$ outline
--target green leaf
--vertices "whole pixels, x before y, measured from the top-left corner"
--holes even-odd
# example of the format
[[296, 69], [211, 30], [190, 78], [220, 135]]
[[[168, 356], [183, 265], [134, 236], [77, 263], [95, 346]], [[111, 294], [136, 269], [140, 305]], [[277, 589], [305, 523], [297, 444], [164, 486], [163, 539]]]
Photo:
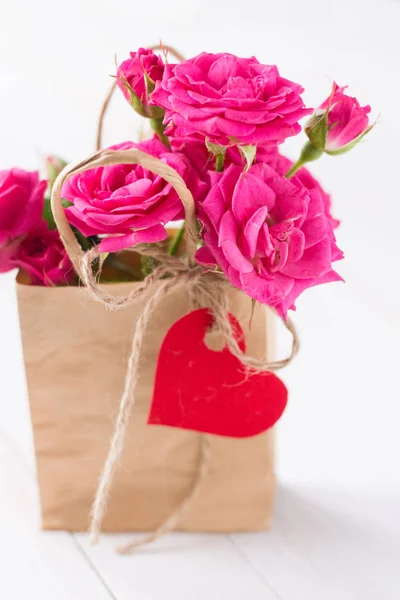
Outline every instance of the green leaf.
[[326, 154], [333, 156], [341, 155], [342, 154], [346, 153], [354, 148], [371, 130], [374, 126], [376, 124], [372, 124], [366, 131], [361, 134], [351, 142], [348, 144], [342, 147], [335, 150], [325, 150]]
[[243, 157], [245, 158], [246, 162], [246, 166], [245, 170], [247, 171], [251, 166], [253, 163], [255, 159], [257, 147], [254, 145], [248, 145], [244, 146], [239, 146], [239, 149]]
[[140, 99], [134, 91], [130, 85], [125, 77], [121, 75], [118, 79], [122, 82], [123, 85], [129, 93], [130, 103], [133, 109], [141, 116], [146, 117], [148, 116]]
[[150, 95], [154, 90], [156, 85], [154, 81], [150, 78], [148, 74], [144, 71], [144, 78], [145, 82], [146, 92], [147, 97], [151, 96]]
[[286, 174], [285, 177], [289, 179], [303, 166], [307, 163], [319, 159], [323, 154], [323, 150], [316, 148], [309, 140], [303, 147], [301, 151], [299, 159], [295, 162]]
[[211, 142], [207, 136], [205, 142], [206, 146], [209, 151], [216, 159], [215, 163], [215, 170], [218, 172], [222, 172], [223, 170], [225, 156], [227, 147], [218, 145]]
[[[153, 105], [148, 105], [148, 101], [146, 104], [145, 111], [146, 109], [147, 114], [150, 118], [159, 119], [163, 120], [165, 114], [165, 110], [159, 106]], [[155, 82], [150, 78], [146, 72], [144, 72], [144, 76], [147, 100], [148, 100], [154, 90], [156, 86]]]
[[168, 137], [164, 133], [166, 126], [163, 122], [163, 118], [150, 118], [150, 124], [153, 130], [157, 135], [162, 143], [170, 150], [171, 148], [170, 142]]
[[310, 121], [308, 125], [306, 126], [305, 131], [312, 145], [316, 148], [323, 151], [325, 147], [328, 130], [328, 112], [330, 111], [326, 110], [321, 112], [315, 112]]
[[165, 109], [162, 108], [158, 106], [153, 105], [149, 105], [147, 108], [148, 112], [148, 117], [153, 119], [157, 119], [163, 121], [165, 114]]
[[142, 116], [146, 117], [147, 115], [142, 103], [140, 99], [132, 89], [130, 87], [130, 102], [133, 109], [141, 116]]
[[227, 147], [218, 145], [211, 142], [207, 136], [205, 142], [207, 148], [214, 156], [225, 155]]
[[176, 255], [179, 249], [185, 233], [185, 224], [183, 224], [176, 234], [169, 246], [168, 253], [172, 256]]
[[313, 143], [307, 142], [302, 149], [299, 161], [303, 164], [316, 160], [322, 156], [323, 150], [318, 148]]
[[53, 214], [51, 208], [51, 200], [50, 196], [46, 196], [44, 202], [44, 206], [42, 216], [43, 220], [44, 220], [48, 223], [49, 229], [53, 230], [56, 229], [56, 225]]

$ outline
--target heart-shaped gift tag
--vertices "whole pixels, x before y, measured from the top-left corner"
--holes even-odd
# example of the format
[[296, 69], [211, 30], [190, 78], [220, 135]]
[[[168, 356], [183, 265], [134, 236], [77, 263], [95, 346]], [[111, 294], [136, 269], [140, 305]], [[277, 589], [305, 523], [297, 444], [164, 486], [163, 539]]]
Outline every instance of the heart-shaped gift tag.
[[[241, 363], [226, 347], [220, 351], [211, 350], [204, 341], [207, 331], [212, 327], [213, 318], [208, 309], [199, 309], [188, 314], [173, 324], [169, 330], [162, 344], [158, 360], [152, 403], [148, 423], [172, 426], [195, 431], [239, 438], [252, 436], [262, 432], [273, 426], [282, 414], [287, 402], [287, 390], [283, 383], [277, 376], [270, 372], [251, 371], [246, 374]], [[229, 315], [233, 332], [241, 349], [245, 351], [244, 333], [234, 316]]]

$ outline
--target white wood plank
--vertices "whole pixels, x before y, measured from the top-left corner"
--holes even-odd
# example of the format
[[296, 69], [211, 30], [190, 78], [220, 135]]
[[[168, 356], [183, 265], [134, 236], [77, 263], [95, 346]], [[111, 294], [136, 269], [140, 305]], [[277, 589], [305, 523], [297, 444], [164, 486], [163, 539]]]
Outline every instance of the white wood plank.
[[313, 599], [334, 600], [375, 600], [379, 599], [396, 600], [400, 597], [400, 577], [398, 569], [400, 562], [400, 528], [398, 523], [400, 494], [378, 493], [376, 489], [353, 490], [324, 487], [288, 487], [279, 489], [274, 526], [270, 533], [255, 535], [233, 535], [232, 539], [256, 569], [265, 577], [284, 600], [309, 600]]
[[86, 558], [72, 535], [61, 532], [40, 532], [39, 527], [39, 513], [37, 493], [32, 472], [18, 456], [4, 435], [0, 431], [0, 574], [0, 597], [9, 600], [75, 600], [85, 599], [109, 600], [114, 598]]
[[81, 543], [96, 568], [101, 572], [119, 600], [128, 600], [133, 592], [140, 599], [164, 598], [178, 600], [188, 597], [194, 600], [206, 597], [211, 600], [222, 598], [271, 598], [283, 600], [378, 600], [398, 600], [400, 589], [398, 566], [400, 562], [400, 527], [397, 521], [400, 494], [358, 489], [353, 490], [319, 486], [287, 487], [279, 489], [274, 525], [269, 533], [222, 536], [173, 534], [126, 558], [113, 554], [114, 546], [122, 542], [123, 536], [103, 536], [99, 546], [94, 548], [88, 546], [87, 536], [78, 536]]
[[138, 550], [135, 554], [124, 556], [116, 555], [114, 550], [117, 545], [129, 538], [122, 536], [104, 535], [97, 547], [89, 547], [87, 535], [77, 536], [90, 559], [119, 600], [161, 600], [226, 600], [282, 600], [264, 577], [258, 573], [244, 556], [239, 552], [226, 535], [189, 534], [175, 533], [159, 540], [152, 545]]

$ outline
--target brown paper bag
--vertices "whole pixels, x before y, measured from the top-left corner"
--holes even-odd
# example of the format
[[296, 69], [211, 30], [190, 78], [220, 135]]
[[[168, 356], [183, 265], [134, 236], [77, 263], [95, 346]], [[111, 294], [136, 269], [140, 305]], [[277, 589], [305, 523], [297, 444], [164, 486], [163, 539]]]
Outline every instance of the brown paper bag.
[[[88, 516], [114, 427], [114, 421], [123, 387], [127, 359], [137, 316], [143, 306], [143, 301], [118, 312], [109, 312], [88, 297], [85, 289], [74, 287], [44, 288], [17, 283], [18, 302], [35, 446], [42, 512], [43, 528], [82, 531], [88, 528]], [[102, 529], [109, 532], [154, 530], [169, 516], [187, 494], [194, 479], [199, 457], [200, 434], [175, 428], [147, 424], [157, 357], [162, 340], [170, 326], [191, 309], [186, 287], [180, 286], [162, 300], [155, 312], [146, 335], [136, 401], [121, 462], [114, 477], [110, 502]], [[180, 530], [217, 532], [263, 530], [270, 524], [274, 492], [273, 439], [270, 431], [250, 438], [240, 440], [210, 435], [211, 455], [209, 469], [200, 489], [178, 526]], [[251, 299], [233, 288], [229, 293], [230, 310], [238, 319], [245, 333], [249, 353], [260, 358], [266, 350], [266, 311], [256, 305], [250, 329]], [[135, 283], [108, 284], [114, 294], [126, 293]]]

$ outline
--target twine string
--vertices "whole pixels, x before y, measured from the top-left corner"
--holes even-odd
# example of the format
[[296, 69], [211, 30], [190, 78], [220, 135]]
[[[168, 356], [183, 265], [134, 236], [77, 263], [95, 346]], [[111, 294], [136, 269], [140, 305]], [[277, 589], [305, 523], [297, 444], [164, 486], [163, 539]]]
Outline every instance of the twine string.
[[122, 454], [131, 413], [135, 402], [135, 393], [139, 377], [139, 371], [140, 359], [145, 333], [152, 314], [165, 294], [176, 286], [176, 279], [168, 279], [163, 281], [146, 303], [137, 321], [129, 358], [123, 393], [121, 399], [108, 454], [99, 482], [98, 487], [91, 511], [90, 533], [91, 532], [91, 543], [97, 543], [109, 496], [115, 468]]
[[99, 256], [97, 248], [93, 248], [85, 254], [81, 267], [82, 277], [89, 294], [94, 301], [102, 303], [110, 310], [118, 310], [129, 306], [137, 301], [155, 283], [167, 275], [171, 276], [172, 284], [168, 291], [176, 286], [184, 275], [186, 280], [190, 282], [189, 292], [194, 302], [201, 297], [201, 302], [195, 306], [208, 306], [214, 317], [214, 323], [213, 327], [221, 333], [227, 346], [232, 354], [240, 361], [246, 369], [254, 369], [258, 371], [276, 371], [285, 367], [293, 360], [299, 349], [299, 339], [294, 324], [290, 318], [282, 321], [292, 338], [292, 345], [290, 353], [287, 357], [271, 362], [247, 355], [242, 351], [232, 330], [231, 324], [227, 318], [226, 289], [230, 284], [221, 272], [208, 272], [200, 265], [193, 267], [188, 266], [183, 259], [167, 255], [161, 248], [141, 245], [135, 247], [136, 252], [165, 262], [158, 267], [149, 275], [133, 290], [125, 296], [110, 296], [107, 291], [99, 285], [92, 268], [93, 263]]
[[[202, 266], [190, 267], [180, 258], [163, 256], [167, 259], [148, 276], [137, 290], [123, 297], [115, 297], [105, 294], [97, 282], [91, 266], [98, 256], [98, 252], [94, 249], [85, 255], [81, 269], [83, 278], [89, 294], [94, 301], [101, 303], [111, 310], [118, 310], [128, 306], [142, 297], [144, 293], [149, 292], [149, 297], [137, 321], [129, 357], [124, 389], [108, 454], [99, 482], [98, 488], [91, 512], [91, 522], [90, 527], [92, 544], [97, 542], [109, 497], [114, 471], [122, 454], [130, 418], [135, 401], [135, 394], [139, 376], [140, 361], [146, 330], [152, 314], [164, 296], [183, 283], [189, 284], [190, 294], [194, 299], [195, 306], [207, 305], [214, 316], [213, 328], [219, 332], [233, 355], [237, 357], [248, 372], [273, 371], [281, 368], [287, 364], [298, 350], [298, 339], [292, 324], [286, 323], [287, 328], [293, 335], [292, 353], [288, 358], [273, 362], [263, 361], [244, 354], [238, 344], [227, 316], [226, 289], [229, 284], [219, 273], [205, 273]], [[199, 464], [191, 488], [179, 506], [155, 532], [117, 549], [121, 553], [127, 553], [144, 544], [155, 540], [165, 533], [174, 529], [196, 495], [207, 472], [209, 457], [207, 437], [202, 435], [200, 439], [201, 447]], [[153, 257], [161, 258], [162, 252], [157, 248], [137, 247], [137, 251]], [[162, 279], [168, 273], [169, 279]]]

